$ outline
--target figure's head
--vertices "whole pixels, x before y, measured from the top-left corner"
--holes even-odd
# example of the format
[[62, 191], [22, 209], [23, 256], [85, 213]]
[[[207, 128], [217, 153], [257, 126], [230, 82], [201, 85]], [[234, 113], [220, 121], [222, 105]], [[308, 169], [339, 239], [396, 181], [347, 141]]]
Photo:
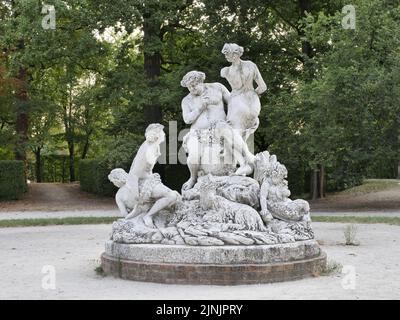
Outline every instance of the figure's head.
[[164, 130], [163, 132], [164, 127], [163, 125], [156, 123], [152, 123], [154, 124], [150, 124], [146, 129], [145, 133], [146, 141], [149, 142], [153, 143], [156, 142], [162, 143], [165, 139], [165, 135]]
[[203, 72], [195, 71], [190, 71], [182, 78], [181, 85], [183, 87], [187, 87], [191, 94], [195, 95], [199, 95], [203, 93], [204, 87], [204, 81], [206, 77], [204, 73]]
[[263, 152], [256, 155], [254, 175], [254, 178], [261, 184], [267, 179], [275, 185], [287, 183], [286, 179], [288, 174], [286, 167], [277, 161], [276, 155], [270, 155], [268, 151]]
[[287, 177], [287, 172], [288, 174], [286, 167], [278, 162], [274, 163], [273, 163], [270, 168], [268, 173], [271, 180], [274, 184], [277, 184], [284, 183], [284, 182]]
[[239, 60], [242, 55], [244, 51], [244, 48], [234, 43], [226, 43], [223, 48], [221, 52], [225, 55], [226, 60], [231, 63], [236, 61]]
[[120, 188], [125, 185], [128, 175], [125, 170], [124, 170], [120, 168], [115, 168], [117, 169], [113, 169], [108, 176], [108, 178], [116, 187]]

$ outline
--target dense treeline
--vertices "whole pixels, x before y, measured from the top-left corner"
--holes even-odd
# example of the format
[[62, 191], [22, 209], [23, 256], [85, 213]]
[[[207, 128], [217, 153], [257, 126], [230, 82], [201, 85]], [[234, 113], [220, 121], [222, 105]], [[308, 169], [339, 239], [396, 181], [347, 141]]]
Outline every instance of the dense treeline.
[[[378, 0], [352, 0], [355, 11], [355, 28], [345, 28], [342, 21], [353, 18], [342, 12], [344, 1], [295, 0], [291, 1], [219, 0], [130, 0], [97, 0], [45, 1], [55, 8], [55, 28], [44, 29], [41, 22], [47, 13], [42, 13], [43, 2], [34, 0], [0, 1], [0, 159], [16, 159], [25, 161], [29, 177], [38, 181], [73, 181], [77, 178], [79, 159], [97, 158], [103, 167], [129, 166], [137, 147], [142, 142], [144, 129], [151, 122], [162, 122], [169, 129], [169, 121], [177, 121], [178, 132], [185, 127], [181, 116], [180, 101], [186, 93], [179, 83], [185, 73], [194, 69], [204, 71], [209, 82], [218, 81], [227, 85], [218, 73], [227, 63], [220, 51], [225, 42], [235, 42], [246, 48], [243, 58], [257, 63], [269, 90], [263, 95], [259, 129], [255, 137], [255, 152], [268, 149], [288, 166], [290, 186], [296, 194], [311, 192], [313, 197], [323, 196], [325, 191], [342, 189], [360, 183], [364, 177], [394, 178], [398, 176], [400, 141], [400, 1]], [[169, 185], [177, 189], [188, 176], [186, 166], [169, 164], [157, 168]]]

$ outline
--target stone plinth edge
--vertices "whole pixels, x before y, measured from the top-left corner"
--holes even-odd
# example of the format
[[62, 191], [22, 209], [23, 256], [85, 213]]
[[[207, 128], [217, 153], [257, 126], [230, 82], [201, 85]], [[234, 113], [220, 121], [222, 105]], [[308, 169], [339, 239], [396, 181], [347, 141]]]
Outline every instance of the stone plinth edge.
[[315, 240], [309, 240], [294, 243], [264, 246], [243, 246], [197, 247], [183, 246], [122, 244], [107, 242], [106, 249], [101, 258], [102, 267], [106, 275], [111, 275], [125, 279], [137, 281], [177, 284], [233, 285], [267, 283], [296, 280], [319, 275], [326, 265], [326, 254], [321, 251]]

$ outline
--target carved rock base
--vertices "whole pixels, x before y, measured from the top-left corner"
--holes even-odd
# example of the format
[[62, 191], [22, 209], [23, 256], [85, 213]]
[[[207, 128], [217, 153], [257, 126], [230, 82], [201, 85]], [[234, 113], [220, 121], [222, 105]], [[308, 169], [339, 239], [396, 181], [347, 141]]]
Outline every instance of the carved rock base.
[[318, 275], [326, 264], [326, 254], [321, 251], [315, 240], [307, 240], [294, 243], [256, 246], [226, 246], [192, 247], [176, 245], [169, 246], [141, 244], [121, 244], [110, 241], [106, 243], [106, 250], [101, 257], [103, 270], [106, 274], [130, 280], [139, 281], [178, 284], [235, 285], [280, 282], [300, 279]]

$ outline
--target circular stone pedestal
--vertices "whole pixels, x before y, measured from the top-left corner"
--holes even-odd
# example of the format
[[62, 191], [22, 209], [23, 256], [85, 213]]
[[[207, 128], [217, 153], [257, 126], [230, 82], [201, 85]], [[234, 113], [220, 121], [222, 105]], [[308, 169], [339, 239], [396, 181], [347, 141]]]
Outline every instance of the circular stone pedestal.
[[194, 246], [147, 244], [121, 244], [110, 241], [106, 242], [106, 249], [101, 258], [103, 271], [107, 274], [130, 280], [177, 284], [197, 284], [230, 285], [266, 283], [294, 280], [318, 275], [326, 264], [326, 254], [322, 252], [315, 240], [308, 240], [293, 243], [270, 245], [238, 246]]

